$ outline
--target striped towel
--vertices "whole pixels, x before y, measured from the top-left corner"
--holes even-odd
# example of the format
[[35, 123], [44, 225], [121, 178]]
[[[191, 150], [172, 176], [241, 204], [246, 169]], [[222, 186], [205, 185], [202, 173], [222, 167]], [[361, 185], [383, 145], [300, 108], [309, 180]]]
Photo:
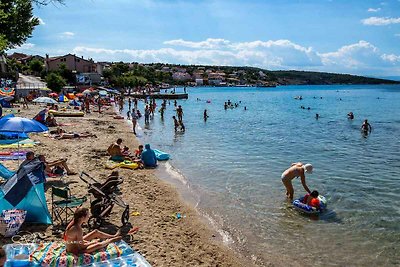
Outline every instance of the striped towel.
[[92, 264], [96, 262], [100, 262], [112, 259], [118, 258], [122, 253], [122, 251], [116, 244], [112, 243], [107, 246], [107, 248], [102, 249], [91, 254], [81, 254], [77, 256], [71, 253], [67, 253], [65, 247], [65, 243], [55, 242], [48, 243], [44, 243], [40, 244], [36, 250], [31, 254], [31, 260], [39, 263], [43, 266], [56, 267], [56, 266], [65, 267], [79, 266]]

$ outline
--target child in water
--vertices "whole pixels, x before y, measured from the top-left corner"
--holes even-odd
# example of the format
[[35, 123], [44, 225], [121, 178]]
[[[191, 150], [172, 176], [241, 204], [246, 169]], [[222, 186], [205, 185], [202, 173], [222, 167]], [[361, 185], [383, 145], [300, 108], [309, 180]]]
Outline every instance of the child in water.
[[314, 207], [318, 209], [320, 208], [320, 202], [318, 198], [319, 194], [318, 191], [315, 190], [310, 193], [311, 194], [306, 194], [304, 197], [302, 202], [305, 204], [307, 204], [309, 206]]

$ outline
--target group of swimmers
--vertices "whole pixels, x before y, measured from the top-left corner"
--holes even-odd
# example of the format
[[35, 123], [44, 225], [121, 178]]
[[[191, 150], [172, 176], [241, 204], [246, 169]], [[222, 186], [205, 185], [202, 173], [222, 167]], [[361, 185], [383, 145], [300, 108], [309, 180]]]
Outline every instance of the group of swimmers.
[[229, 100], [226, 102], [224, 102], [224, 109], [227, 110], [229, 108], [236, 108], [240, 106], [238, 105], [242, 102], [240, 100], [238, 104], [237, 102], [234, 103]]

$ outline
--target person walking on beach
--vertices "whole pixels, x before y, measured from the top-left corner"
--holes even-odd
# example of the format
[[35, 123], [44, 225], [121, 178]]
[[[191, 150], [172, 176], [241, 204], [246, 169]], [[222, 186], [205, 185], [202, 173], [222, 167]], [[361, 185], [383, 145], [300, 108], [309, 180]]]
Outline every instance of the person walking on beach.
[[124, 105], [124, 101], [122, 97], [120, 97], [119, 102], [119, 108], [120, 114], [122, 112]]
[[301, 182], [304, 188], [307, 193], [312, 193], [306, 184], [305, 173], [307, 173], [312, 174], [313, 168], [314, 167], [310, 164], [303, 164], [300, 162], [296, 162], [298, 163], [292, 163], [291, 167], [290, 167], [283, 172], [281, 176], [282, 182], [284, 185], [286, 189], [286, 196], [291, 200], [293, 200], [294, 190], [292, 183], [292, 179], [299, 177], [301, 178]]
[[369, 124], [367, 119], [365, 119], [361, 127], [361, 131], [362, 131], [364, 135], [367, 135], [372, 132], [372, 126]]
[[181, 122], [183, 121], [183, 110], [181, 105], [180, 104], [176, 110], [177, 115], [178, 117], [178, 121]]

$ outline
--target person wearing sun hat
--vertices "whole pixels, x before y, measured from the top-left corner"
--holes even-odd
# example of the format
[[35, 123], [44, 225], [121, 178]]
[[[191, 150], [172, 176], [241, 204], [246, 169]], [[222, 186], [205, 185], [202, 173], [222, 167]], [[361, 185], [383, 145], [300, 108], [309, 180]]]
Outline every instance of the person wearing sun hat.
[[306, 186], [305, 174], [306, 173], [312, 174], [313, 170], [313, 167], [311, 163], [304, 164], [300, 162], [296, 162], [298, 163], [292, 163], [291, 167], [290, 167], [283, 172], [281, 176], [282, 181], [286, 189], [286, 196], [291, 200], [293, 200], [294, 190], [292, 183], [292, 179], [299, 177], [301, 178], [301, 182], [305, 190], [309, 193], [311, 193], [311, 192], [307, 185]]

